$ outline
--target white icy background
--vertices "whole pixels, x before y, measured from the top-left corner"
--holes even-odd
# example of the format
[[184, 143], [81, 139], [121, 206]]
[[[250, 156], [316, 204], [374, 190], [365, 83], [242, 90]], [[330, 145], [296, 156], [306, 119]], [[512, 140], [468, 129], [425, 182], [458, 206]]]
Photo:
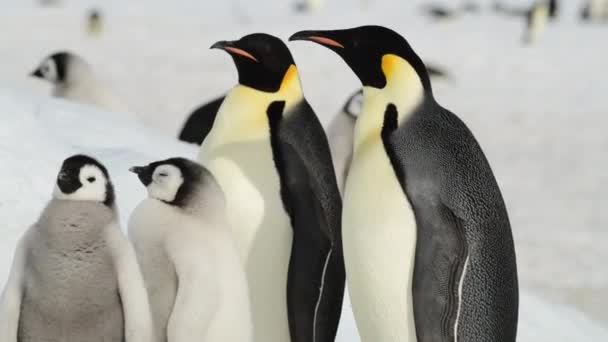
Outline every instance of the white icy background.
[[[290, 1], [236, 0], [223, 2], [142, 0], [136, 1], [104, 0], [105, 30], [100, 38], [89, 38], [84, 31], [84, 12], [93, 1], [64, 1], [64, 7], [40, 9], [32, 1], [0, 0], [0, 287], [8, 273], [15, 242], [36, 217], [50, 196], [52, 183], [62, 160], [73, 153], [90, 153], [108, 166], [115, 184], [123, 223], [145, 192], [135, 177], [126, 171], [129, 166], [177, 155], [194, 157], [198, 149], [179, 143], [173, 139], [191, 108], [226, 91], [237, 79], [231, 60], [224, 53], [207, 49], [215, 40], [234, 39], [251, 32], [269, 32], [285, 39], [296, 30], [341, 28], [373, 23], [388, 25], [402, 33], [427, 62], [442, 66], [452, 75], [449, 81], [434, 82], [435, 92], [439, 102], [459, 115], [471, 128], [486, 152], [507, 202], [516, 243], [521, 288], [519, 341], [608, 341], [608, 271], [602, 260], [608, 260], [607, 204], [608, 176], [606, 165], [608, 146], [608, 92], [608, 26], [578, 24], [577, 18], [580, 1], [566, 0], [559, 22], [549, 26], [537, 46], [521, 46], [522, 20], [499, 17], [487, 11], [436, 24], [420, 14], [419, 1], [329, 0], [320, 12], [310, 15], [293, 15]], [[121, 114], [113, 114], [48, 98], [48, 86], [26, 76], [44, 56], [60, 48], [78, 52], [94, 65], [98, 74], [137, 114], [140, 122]], [[331, 52], [308, 42], [289, 43], [300, 70], [306, 95], [324, 124], [328, 122], [346, 98], [359, 85], [349, 69]], [[338, 341], [358, 341], [347, 302]]]

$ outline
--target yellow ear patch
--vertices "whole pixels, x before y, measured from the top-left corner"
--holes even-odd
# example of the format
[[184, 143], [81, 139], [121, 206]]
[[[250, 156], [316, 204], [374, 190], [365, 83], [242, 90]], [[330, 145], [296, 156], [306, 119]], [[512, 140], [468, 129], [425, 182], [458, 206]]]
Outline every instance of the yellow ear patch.
[[297, 68], [294, 64], [292, 64], [285, 73], [284, 77], [281, 83], [280, 89], [283, 90], [288, 87], [295, 81], [295, 82], [299, 82], [299, 77], [298, 73]]
[[386, 54], [382, 56], [381, 64], [381, 68], [383, 72], [387, 79], [391, 77], [403, 63], [404, 61], [402, 58], [396, 55], [392, 54]]

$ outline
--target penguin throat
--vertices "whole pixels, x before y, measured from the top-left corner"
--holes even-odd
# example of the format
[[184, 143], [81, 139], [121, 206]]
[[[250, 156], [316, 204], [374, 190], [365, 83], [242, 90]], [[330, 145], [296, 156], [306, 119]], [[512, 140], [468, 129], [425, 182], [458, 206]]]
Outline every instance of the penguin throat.
[[381, 142], [381, 136], [382, 128], [384, 124], [385, 112], [388, 105], [392, 104], [396, 106], [398, 113], [398, 124], [400, 125], [412, 115], [425, 99], [425, 90], [420, 77], [412, 65], [400, 57], [391, 54], [382, 56], [382, 69], [387, 81], [385, 87], [380, 89], [367, 86], [363, 87], [363, 108], [357, 120], [355, 128], [354, 145], [354, 153], [357, 153], [358, 149], [370, 142]]
[[219, 109], [216, 119], [210, 132], [204, 143], [207, 149], [213, 149], [219, 146], [235, 142], [250, 141], [269, 138], [269, 122], [267, 112], [268, 106], [274, 101], [286, 101], [284, 113], [288, 114], [291, 109], [303, 99], [303, 95], [297, 70], [295, 65], [291, 65], [285, 73], [279, 90], [275, 92], [265, 92], [245, 85], [239, 84], [232, 89], [227, 95]]

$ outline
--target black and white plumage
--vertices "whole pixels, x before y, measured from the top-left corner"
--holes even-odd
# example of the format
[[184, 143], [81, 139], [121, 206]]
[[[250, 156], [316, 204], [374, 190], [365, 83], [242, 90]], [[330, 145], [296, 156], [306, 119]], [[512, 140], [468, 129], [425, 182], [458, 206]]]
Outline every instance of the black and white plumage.
[[216, 178], [226, 196], [229, 222], [247, 273], [254, 322], [255, 340], [271, 342], [333, 341], [336, 335], [341, 309], [344, 288], [344, 271], [340, 238], [340, 222], [341, 200], [336, 181], [327, 140], [320, 122], [304, 97], [297, 69], [290, 51], [280, 39], [266, 34], [252, 34], [235, 41], [220, 41], [211, 46], [230, 54], [238, 70], [239, 82], [226, 96], [209, 133], [202, 144], [198, 159]]
[[309, 40], [327, 47], [342, 57], [363, 83], [363, 109], [356, 122], [353, 160], [345, 187], [343, 217], [343, 244], [349, 291], [358, 328], [363, 341], [515, 341], [518, 315], [518, 283], [512, 233], [505, 205], [490, 166], [474, 136], [458, 117], [437, 103], [433, 95], [430, 80], [422, 61], [402, 36], [386, 28], [377, 26], [365, 26], [346, 30], [297, 32], [289, 40]]
[[131, 341], [148, 342], [154, 339], [149, 305], [144, 284], [132, 246], [121, 231], [114, 203], [114, 191], [107, 171], [103, 165], [94, 159], [83, 155], [76, 155], [65, 160], [57, 177], [54, 195], [35, 224], [27, 230], [17, 246], [11, 272], [0, 302], [0, 340], [4, 342], [67, 341], [94, 341], [103, 336], [104, 341], [115, 342]]

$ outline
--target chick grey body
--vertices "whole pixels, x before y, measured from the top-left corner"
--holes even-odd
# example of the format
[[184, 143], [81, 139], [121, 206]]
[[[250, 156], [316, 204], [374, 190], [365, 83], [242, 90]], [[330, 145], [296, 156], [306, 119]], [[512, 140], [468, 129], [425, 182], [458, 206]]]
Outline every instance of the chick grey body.
[[118, 288], [118, 282], [114, 268], [112, 254], [106, 238], [109, 229], [119, 229], [111, 224], [117, 220], [114, 211], [103, 204], [92, 202], [77, 202], [53, 199], [48, 205], [37, 222], [27, 234], [24, 245], [27, 261], [25, 271], [24, 287], [19, 328], [19, 342], [50, 341], [122, 341], [124, 332], [124, 320]]
[[114, 203], [114, 191], [105, 167], [90, 157], [79, 155], [66, 159], [58, 176], [54, 195], [35, 224], [31, 226], [20, 241], [15, 253], [12, 269], [0, 301], [0, 342], [61, 342], [65, 341], [148, 342], [153, 338], [151, 317], [146, 292], [134, 251], [120, 229]]

